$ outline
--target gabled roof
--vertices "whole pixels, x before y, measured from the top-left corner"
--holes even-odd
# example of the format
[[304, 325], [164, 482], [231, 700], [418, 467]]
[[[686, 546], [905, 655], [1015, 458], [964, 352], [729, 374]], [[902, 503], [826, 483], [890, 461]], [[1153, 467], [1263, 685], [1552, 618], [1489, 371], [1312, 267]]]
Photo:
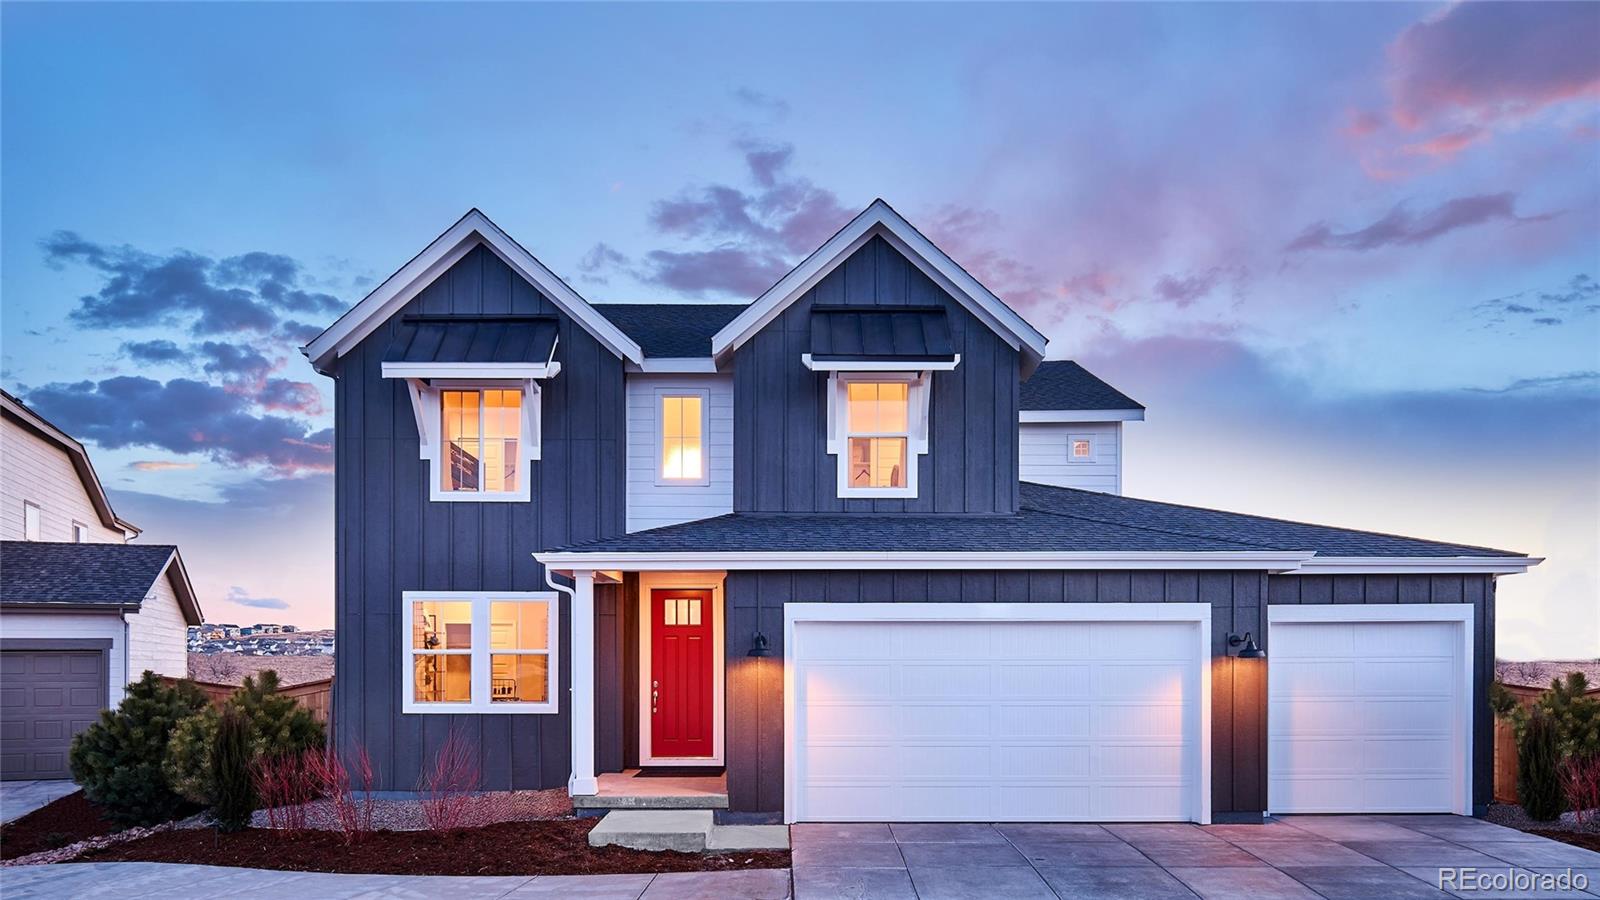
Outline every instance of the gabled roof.
[[195, 594], [176, 546], [166, 545], [0, 541], [0, 606], [114, 611], [120, 608], [137, 610], [160, 579], [170, 574], [179, 603], [188, 624], [199, 625], [203, 619]]
[[637, 364], [643, 361], [643, 352], [637, 344], [475, 207], [302, 349], [317, 371], [329, 374], [333, 360], [350, 350], [469, 252], [481, 244], [486, 247], [620, 358]]
[[652, 303], [644, 304], [603, 303], [593, 305], [641, 347], [646, 355], [653, 358], [711, 358], [711, 338], [730, 321], [746, 308], [747, 304]]
[[100, 520], [105, 527], [124, 530], [131, 538], [142, 530], [117, 516], [83, 445], [8, 393], [0, 389], [0, 413], [9, 420], [54, 444], [67, 453]]
[[1025, 370], [1043, 359], [1047, 338], [911, 225], [882, 199], [876, 199], [847, 225], [772, 286], [712, 338], [712, 353], [719, 359], [732, 352], [780, 314], [786, 308], [873, 237], [880, 236], [921, 271], [1024, 354]]
[[1024, 411], [1085, 410], [1144, 410], [1145, 407], [1089, 372], [1076, 362], [1068, 360], [1042, 362], [1032, 375], [1020, 384], [1020, 409]]

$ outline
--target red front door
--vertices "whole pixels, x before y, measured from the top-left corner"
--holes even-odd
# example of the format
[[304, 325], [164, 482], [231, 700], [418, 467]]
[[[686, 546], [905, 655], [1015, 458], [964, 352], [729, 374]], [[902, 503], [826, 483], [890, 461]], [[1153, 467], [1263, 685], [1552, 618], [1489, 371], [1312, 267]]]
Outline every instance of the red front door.
[[651, 603], [651, 756], [658, 758], [712, 757], [714, 712], [712, 599], [709, 591], [677, 590], [654, 590]]

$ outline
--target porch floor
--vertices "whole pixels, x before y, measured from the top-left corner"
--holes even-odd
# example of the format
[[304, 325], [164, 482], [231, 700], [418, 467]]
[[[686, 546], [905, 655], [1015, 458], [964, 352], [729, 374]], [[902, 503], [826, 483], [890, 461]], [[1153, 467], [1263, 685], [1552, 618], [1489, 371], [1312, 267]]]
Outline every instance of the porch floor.
[[595, 795], [572, 797], [574, 807], [581, 809], [725, 809], [728, 805], [726, 774], [707, 776], [638, 777], [637, 768], [617, 773], [602, 773], [597, 776], [598, 790]]

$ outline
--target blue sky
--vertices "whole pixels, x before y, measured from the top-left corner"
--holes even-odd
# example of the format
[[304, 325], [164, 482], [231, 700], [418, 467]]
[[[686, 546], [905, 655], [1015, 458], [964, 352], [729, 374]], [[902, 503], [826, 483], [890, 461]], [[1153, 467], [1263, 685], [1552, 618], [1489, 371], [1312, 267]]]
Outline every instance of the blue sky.
[[883, 196], [1051, 336], [1052, 356], [1078, 358], [1150, 407], [1149, 421], [1129, 427], [1127, 477], [1131, 494], [1516, 549], [1551, 557], [1533, 573], [1501, 581], [1500, 653], [1513, 657], [1600, 655], [1600, 64], [1592, 50], [1600, 5], [654, 5], [8, 4], [0, 8], [0, 299], [3, 384], [88, 441], [122, 512], [155, 539], [181, 543], [211, 618], [331, 622], [330, 383], [311, 372], [294, 348], [475, 205], [593, 300], [745, 300], [874, 197]]

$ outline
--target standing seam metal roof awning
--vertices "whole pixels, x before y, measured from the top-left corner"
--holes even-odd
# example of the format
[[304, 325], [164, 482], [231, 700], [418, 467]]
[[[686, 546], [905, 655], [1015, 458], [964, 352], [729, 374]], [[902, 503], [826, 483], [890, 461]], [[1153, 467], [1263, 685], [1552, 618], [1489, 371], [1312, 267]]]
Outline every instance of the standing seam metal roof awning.
[[885, 305], [813, 305], [810, 318], [810, 357], [817, 361], [860, 361], [953, 362], [958, 358], [953, 345], [947, 311], [939, 306]]
[[558, 321], [554, 316], [507, 315], [412, 315], [403, 317], [401, 324], [385, 353], [384, 362], [399, 363], [548, 363], [552, 358], [558, 338]]

